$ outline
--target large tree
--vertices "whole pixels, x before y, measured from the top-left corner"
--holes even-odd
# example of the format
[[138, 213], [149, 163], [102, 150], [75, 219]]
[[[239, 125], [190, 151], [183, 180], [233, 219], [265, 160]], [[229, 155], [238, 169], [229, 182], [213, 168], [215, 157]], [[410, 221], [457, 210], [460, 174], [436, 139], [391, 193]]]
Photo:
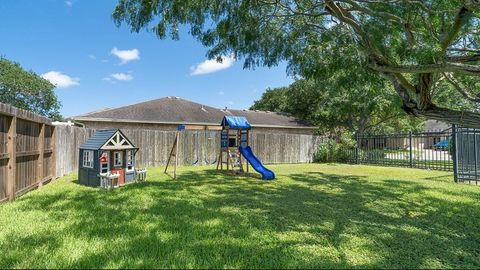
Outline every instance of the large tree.
[[33, 72], [24, 70], [19, 64], [0, 57], [0, 102], [13, 105], [19, 108], [26, 109], [47, 117], [55, 119], [61, 119], [59, 112], [60, 104], [54, 92], [54, 85]]
[[479, 20], [480, 0], [392, 0], [388, 1], [370, 0], [252, 0], [226, 1], [120, 0], [112, 16], [117, 24], [127, 22], [136, 33], [143, 28], [151, 28], [161, 39], [168, 36], [177, 39], [181, 25], [188, 25], [190, 33], [209, 49], [208, 57], [218, 59], [226, 54], [245, 59], [245, 67], [260, 65], [273, 66], [284, 60], [289, 63], [289, 71], [307, 78], [313, 78], [324, 66], [347, 69], [342, 57], [334, 59], [325, 58], [324, 54], [334, 50], [341, 50], [343, 46], [356, 48], [358, 64], [381, 75], [389, 81], [402, 101], [403, 110], [409, 114], [471, 126], [480, 126], [480, 115], [477, 111], [456, 109], [448, 104], [442, 106], [437, 99], [449, 83], [465, 101], [480, 102], [480, 75]]
[[[399, 106], [400, 100], [392, 88], [381, 84], [363, 85], [351, 88], [344, 88], [337, 82], [343, 79], [335, 77], [330, 80], [323, 81], [311, 80], [299, 80], [287, 87], [267, 89], [259, 100], [255, 101], [251, 109], [283, 112], [287, 112], [297, 117], [304, 119], [317, 126], [322, 133], [329, 132], [335, 132], [331, 135], [340, 134], [346, 130], [361, 136], [364, 132], [384, 132], [417, 131], [422, 128], [421, 119], [408, 117]], [[385, 91], [384, 87], [389, 87], [390, 95], [379, 95], [379, 91]]]

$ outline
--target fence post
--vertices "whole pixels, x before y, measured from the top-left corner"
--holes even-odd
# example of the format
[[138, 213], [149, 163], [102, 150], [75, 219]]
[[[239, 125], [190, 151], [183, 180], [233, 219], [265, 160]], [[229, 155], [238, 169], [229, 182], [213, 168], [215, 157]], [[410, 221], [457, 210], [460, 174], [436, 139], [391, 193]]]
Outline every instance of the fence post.
[[57, 145], [56, 141], [57, 137], [56, 132], [57, 134], [57, 130], [55, 126], [50, 126], [51, 132], [51, 147], [52, 151], [51, 156], [51, 162], [49, 171], [52, 178], [52, 181], [57, 178], [57, 172], [56, 165], [57, 157], [56, 151]]
[[359, 139], [360, 141], [359, 137], [359, 136], [360, 135], [356, 134], [356, 139], [355, 154], [356, 164], [359, 164], [359, 142], [360, 144]]
[[39, 187], [43, 186], [43, 180], [44, 174], [43, 176], [44, 166], [44, 151], [45, 133], [45, 129], [46, 125], [42, 123], [40, 124], [39, 125], [40, 129], [38, 139], [37, 152], [38, 150], [37, 166], [37, 170], [36, 174], [37, 182]]
[[454, 182], [457, 183], [458, 181], [458, 160], [457, 141], [457, 127], [454, 123], [452, 126], [452, 139], [453, 151], [452, 156], [453, 162], [454, 178]]
[[12, 116], [9, 122], [8, 133], [8, 148], [7, 152], [9, 153], [8, 168], [8, 176], [7, 174], [9, 193], [9, 200], [14, 200], [16, 191], [16, 138], [17, 120], [16, 116]]
[[412, 147], [413, 149], [412, 137], [412, 133], [410, 130], [409, 135], [409, 160], [410, 168], [413, 168], [413, 151]]

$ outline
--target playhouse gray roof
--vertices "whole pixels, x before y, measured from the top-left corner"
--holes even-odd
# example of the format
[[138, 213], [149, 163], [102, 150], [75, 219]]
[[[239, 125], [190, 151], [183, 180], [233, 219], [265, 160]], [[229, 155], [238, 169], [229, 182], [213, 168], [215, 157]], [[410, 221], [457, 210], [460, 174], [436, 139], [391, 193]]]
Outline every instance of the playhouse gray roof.
[[80, 144], [80, 149], [95, 150], [99, 150], [115, 133], [119, 130], [117, 129], [107, 129], [103, 130], [99, 130], [94, 133], [88, 140], [81, 145]]
[[73, 120], [81, 122], [84, 121], [106, 121], [129, 122], [172, 124], [191, 124], [220, 125], [224, 116], [246, 116], [253, 127], [274, 127], [297, 128], [307, 128], [311, 129], [315, 128], [304, 121], [284, 113], [257, 111], [227, 109], [220, 109], [204, 105], [176, 97], [166, 97], [162, 98], [135, 104], [117, 108], [109, 109], [93, 112], [78, 116], [72, 117]]

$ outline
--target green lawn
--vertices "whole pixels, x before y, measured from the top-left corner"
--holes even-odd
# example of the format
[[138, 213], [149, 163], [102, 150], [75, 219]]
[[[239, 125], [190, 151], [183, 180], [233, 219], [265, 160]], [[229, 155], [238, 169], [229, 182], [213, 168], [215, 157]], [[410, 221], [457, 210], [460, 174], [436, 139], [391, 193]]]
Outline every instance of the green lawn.
[[161, 168], [149, 170], [149, 182], [131, 185], [109, 192], [77, 185], [74, 176], [66, 177], [28, 194], [11, 203], [0, 205], [0, 268], [68, 268], [155, 267], [166, 268], [343, 268], [347, 267], [372, 268], [480, 268], [480, 187], [452, 183], [452, 177], [449, 173], [409, 169], [346, 165], [270, 165], [277, 174], [277, 181], [267, 182], [252, 178], [228, 176], [207, 167], [181, 168], [179, 179], [173, 180], [162, 174]]

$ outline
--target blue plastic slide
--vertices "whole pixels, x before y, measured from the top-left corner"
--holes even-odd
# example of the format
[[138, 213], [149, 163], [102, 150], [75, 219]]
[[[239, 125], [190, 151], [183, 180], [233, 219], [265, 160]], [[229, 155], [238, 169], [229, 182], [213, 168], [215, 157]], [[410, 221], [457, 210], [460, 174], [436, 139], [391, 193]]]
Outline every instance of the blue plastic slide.
[[272, 180], [276, 177], [275, 176], [274, 172], [266, 168], [258, 159], [253, 153], [251, 148], [252, 147], [249, 146], [245, 147], [239, 147], [240, 152], [255, 170], [262, 175], [262, 180]]

